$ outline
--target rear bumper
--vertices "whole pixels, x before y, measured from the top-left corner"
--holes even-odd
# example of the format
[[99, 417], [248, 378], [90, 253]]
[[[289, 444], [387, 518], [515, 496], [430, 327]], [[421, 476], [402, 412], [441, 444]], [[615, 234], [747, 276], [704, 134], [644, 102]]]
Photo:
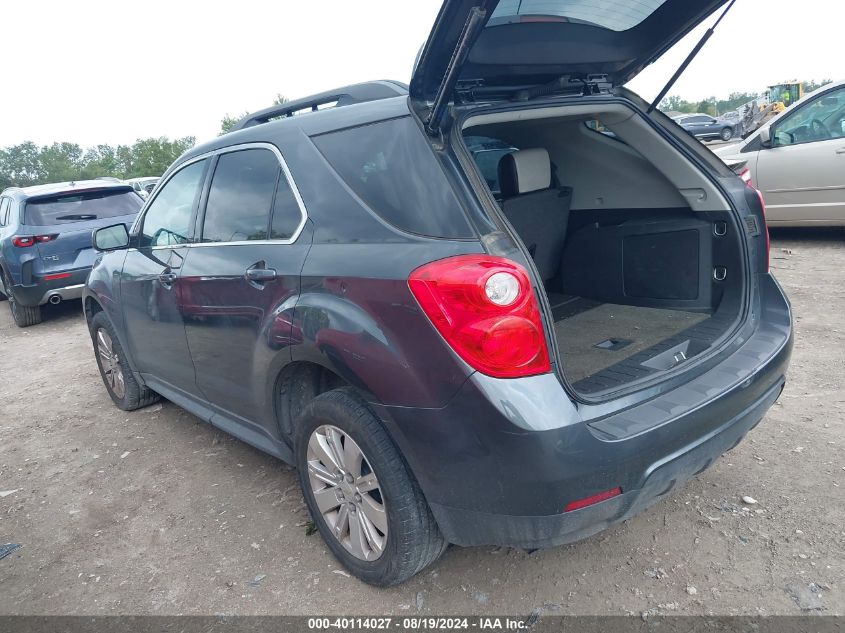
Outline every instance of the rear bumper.
[[58, 297], [61, 301], [81, 298], [87, 278], [91, 269], [87, 268], [71, 272], [69, 277], [53, 280], [40, 280], [30, 285], [16, 285], [13, 289], [15, 299], [19, 304], [27, 306], [36, 306], [50, 303], [51, 297]]
[[492, 544], [526, 548], [553, 547], [585, 538], [638, 514], [709, 467], [724, 453], [736, 446], [759, 422], [781, 393], [785, 382], [781, 379], [759, 402], [735, 418], [713, 431], [680, 454], [667, 456], [663, 461], [652, 464], [646, 471], [641, 485], [638, 489], [623, 490], [623, 494], [592, 506], [566, 513], [541, 516], [496, 515], [432, 503], [431, 507], [441, 529], [450, 541], [460, 545], [473, 545]]
[[[792, 344], [791, 312], [785, 297], [773, 278], [766, 274], [760, 278], [760, 303], [757, 326], [730, 354], [699, 375], [662, 394], [629, 406], [611, 402], [601, 416], [585, 419], [589, 407], [571, 403], [553, 375], [506, 381], [472, 376], [448, 406], [439, 410], [375, 406], [414, 472], [446, 539], [458, 545], [506, 545], [533, 548], [553, 546], [581, 539], [637, 514], [711, 465], [720, 455], [734, 447], [762, 418], [783, 390]], [[622, 495], [573, 512], [563, 512], [567, 504], [620, 486]]]

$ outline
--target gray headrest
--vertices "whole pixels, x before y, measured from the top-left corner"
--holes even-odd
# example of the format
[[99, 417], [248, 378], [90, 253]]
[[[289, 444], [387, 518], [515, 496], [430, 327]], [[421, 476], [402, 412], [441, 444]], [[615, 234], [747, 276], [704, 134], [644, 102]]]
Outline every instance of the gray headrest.
[[548, 189], [551, 187], [551, 165], [548, 151], [543, 148], [533, 148], [514, 152], [503, 157], [500, 161], [498, 167], [498, 175], [502, 196], [507, 197]]

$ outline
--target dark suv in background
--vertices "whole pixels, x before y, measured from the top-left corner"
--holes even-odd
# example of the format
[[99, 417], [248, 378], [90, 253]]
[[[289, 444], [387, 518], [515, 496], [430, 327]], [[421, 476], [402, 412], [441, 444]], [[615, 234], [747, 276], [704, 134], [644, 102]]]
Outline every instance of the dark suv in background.
[[50, 184], [21, 188], [9, 188], [0, 193], [0, 296], [7, 298], [15, 323], [22, 328], [41, 322], [41, 306], [81, 298], [83, 287], [97, 254], [91, 243], [92, 230], [120, 222], [131, 225], [144, 201], [127, 185], [97, 180]]
[[530, 3], [446, 0], [409, 85], [378, 81], [328, 92], [249, 115], [232, 132], [187, 152], [165, 174], [129, 232], [123, 224], [97, 231], [94, 243], [104, 253], [86, 283], [84, 307], [103, 380], [116, 406], [129, 411], [165, 397], [211, 424], [297, 467], [305, 500], [328, 547], [357, 577], [380, 586], [401, 582], [437, 559], [448, 544], [546, 547], [577, 540], [636, 514], [708, 467], [756, 426], [784, 388], [792, 340], [789, 303], [768, 268], [768, 240], [761, 197], [697, 141], [622, 85], [721, 5], [723, 0], [642, 2], [621, 13], [617, 2], [561, 3]]

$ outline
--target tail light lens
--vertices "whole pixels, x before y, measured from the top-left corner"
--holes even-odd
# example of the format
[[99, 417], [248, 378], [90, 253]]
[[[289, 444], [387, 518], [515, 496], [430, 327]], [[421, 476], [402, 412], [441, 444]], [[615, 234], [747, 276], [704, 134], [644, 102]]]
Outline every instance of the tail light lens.
[[26, 248], [35, 245], [36, 241], [35, 236], [13, 236], [12, 241], [13, 245], [20, 248]]
[[58, 237], [57, 233], [52, 235], [39, 235], [35, 236], [27, 235], [23, 235], [13, 236], [12, 241], [13, 245], [20, 248], [27, 248], [39, 243], [46, 243], [54, 240]]
[[505, 258], [483, 255], [463, 255], [433, 262], [415, 270], [409, 278], [409, 286], [418, 303], [439, 332], [461, 358], [478, 371], [498, 378], [512, 378], [548, 373], [551, 367], [538, 303], [533, 291], [527, 271], [521, 266]]
[[750, 169], [748, 167], [744, 167], [738, 174], [742, 181], [748, 186], [753, 188], [752, 178]]

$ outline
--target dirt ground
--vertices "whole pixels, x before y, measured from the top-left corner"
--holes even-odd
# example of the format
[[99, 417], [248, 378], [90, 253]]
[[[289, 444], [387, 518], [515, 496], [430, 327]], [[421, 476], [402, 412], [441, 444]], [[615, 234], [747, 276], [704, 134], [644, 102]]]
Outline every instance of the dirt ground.
[[[20, 543], [22, 547], [0, 561], [0, 614], [523, 614], [845, 614], [845, 283], [845, 230], [799, 230], [773, 233], [773, 268], [793, 301], [796, 323], [796, 344], [787, 388], [781, 400], [745, 442], [685, 488], [638, 517], [581, 543], [533, 553], [498, 548], [450, 548], [436, 565], [400, 587], [378, 591], [342, 572], [317, 535], [306, 536], [306, 512], [291, 468], [210, 427], [169, 402], [126, 415], [113, 406], [101, 382], [78, 302], [47, 310], [44, 324], [24, 330], [14, 328], [7, 307], [0, 305], [0, 543]], [[742, 503], [745, 494], [759, 501], [755, 506]]]

